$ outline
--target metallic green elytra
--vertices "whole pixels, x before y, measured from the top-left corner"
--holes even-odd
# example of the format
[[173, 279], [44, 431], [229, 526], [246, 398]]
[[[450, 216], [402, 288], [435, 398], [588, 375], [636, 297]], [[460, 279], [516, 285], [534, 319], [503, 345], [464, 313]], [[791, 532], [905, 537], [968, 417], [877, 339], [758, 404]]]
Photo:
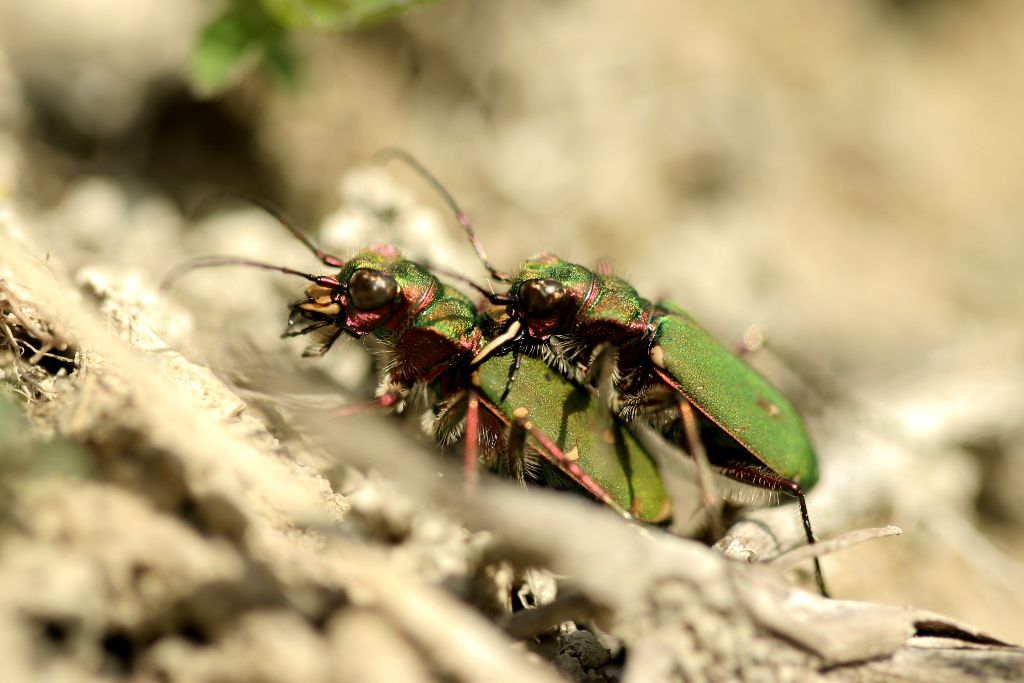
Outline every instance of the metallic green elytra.
[[[817, 461], [803, 422], [791, 404], [762, 376], [710, 336], [685, 311], [671, 304], [651, 304], [623, 279], [589, 270], [546, 253], [528, 260], [518, 272], [507, 275], [491, 269], [492, 276], [509, 284], [507, 294], [488, 297], [493, 305], [505, 305], [504, 324], [491, 333], [502, 345], [487, 344], [473, 360], [478, 363], [492, 353], [540, 346], [554, 367], [563, 372], [593, 374], [595, 363], [614, 363], [614, 398], [620, 417], [629, 422], [640, 420], [660, 429], [668, 439], [693, 455], [703, 449], [712, 468], [726, 477], [767, 490], [785, 492], [797, 497], [807, 542], [815, 543], [804, 493], [818, 480]], [[823, 596], [828, 594], [816, 558], [815, 576]], [[694, 409], [699, 417], [696, 431], [688, 429]], [[515, 380], [509, 378], [506, 391], [511, 391]]]
[[[501, 322], [486, 332], [492, 339], [472, 358], [475, 365], [486, 363], [491, 356], [512, 352], [517, 360], [530, 352], [540, 352], [552, 367], [570, 377], [612, 377], [612, 395], [607, 397], [625, 422], [642, 421], [652, 425], [695, 457], [706, 451], [708, 465], [725, 476], [764, 489], [789, 493], [798, 499], [806, 540], [815, 543], [804, 493], [818, 480], [817, 461], [802, 421], [790, 403], [759, 374], [702, 330], [684, 311], [670, 304], [657, 305], [639, 295], [629, 283], [598, 268], [597, 272], [546, 253], [527, 260], [515, 273], [499, 270], [490, 262], [470, 221], [449, 192], [421, 164], [404, 152], [391, 154], [417, 170], [444, 198], [491, 278], [508, 286], [503, 294], [472, 283], [493, 307], [502, 308]], [[503, 390], [508, 395], [517, 387], [515, 359]], [[816, 577], [822, 593], [827, 594], [816, 558]]]
[[[522, 357], [515, 381], [503, 399], [513, 359], [511, 355], [489, 357], [478, 369], [479, 387], [486, 409], [497, 409], [495, 416], [504, 421], [515, 415], [526, 415], [536, 428], [551, 438], [566, 455], [607, 492], [618, 506], [640, 521], [656, 523], [668, 520], [671, 515], [671, 503], [656, 465], [651, 457], [619, 419], [613, 418], [595, 395], [564, 378], [539, 359], [528, 356]], [[571, 479], [571, 473], [562, 472]]]
[[566, 366], [581, 366], [588, 372], [598, 349], [609, 346], [615, 349], [616, 388], [624, 419], [647, 421], [671, 435], [678, 446], [688, 447], [679, 434], [678, 400], [666, 387], [677, 392], [724, 435], [701, 431], [723, 449], [709, 449], [709, 462], [726, 476], [770, 490], [807, 490], [818, 480], [817, 460], [800, 416], [786, 398], [756, 371], [713, 338], [682, 309], [671, 303], [652, 304], [621, 278], [592, 271], [547, 253], [529, 259], [508, 278], [507, 319], [521, 324], [519, 336], [506, 345], [549, 345]]
[[818, 465], [813, 447], [798, 412], [781, 393], [745, 362], [720, 344], [682, 309], [670, 303], [658, 303], [668, 313], [655, 317], [651, 353], [652, 362], [664, 372], [691, 404], [746, 449], [751, 455], [779, 476], [797, 484], [805, 491], [810, 489], [818, 480]]

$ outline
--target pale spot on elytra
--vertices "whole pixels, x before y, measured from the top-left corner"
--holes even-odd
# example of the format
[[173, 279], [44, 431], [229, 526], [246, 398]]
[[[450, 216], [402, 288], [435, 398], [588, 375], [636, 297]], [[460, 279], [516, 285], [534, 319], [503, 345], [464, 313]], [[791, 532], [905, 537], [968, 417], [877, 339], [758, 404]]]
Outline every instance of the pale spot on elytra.
[[665, 369], [664, 351], [660, 344], [652, 348], [650, 352], [650, 357], [655, 366], [661, 369]]
[[570, 451], [566, 452], [565, 455], [566, 459], [570, 461], [575, 461], [579, 459], [579, 454], [578, 447], [573, 447]]
[[767, 412], [770, 417], [777, 418], [781, 415], [781, 410], [777, 405], [759, 396], [757, 403], [757, 405]]

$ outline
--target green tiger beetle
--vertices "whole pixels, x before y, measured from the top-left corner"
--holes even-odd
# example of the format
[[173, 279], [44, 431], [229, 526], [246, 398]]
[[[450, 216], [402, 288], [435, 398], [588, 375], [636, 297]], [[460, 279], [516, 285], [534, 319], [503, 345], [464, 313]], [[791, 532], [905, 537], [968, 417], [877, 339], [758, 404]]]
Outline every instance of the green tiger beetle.
[[652, 523], [667, 521], [672, 508], [652, 458], [620, 422], [613, 422], [598, 435], [594, 429], [605, 411], [590, 391], [551, 371], [546, 364], [529, 358], [519, 369], [528, 382], [517, 382], [515, 391], [502, 393], [512, 359], [495, 354], [478, 364], [471, 363], [484, 345], [476, 308], [470, 299], [388, 245], [375, 245], [346, 260], [324, 252], [274, 211], [270, 212], [325, 265], [339, 269], [337, 276], [315, 275], [280, 266], [235, 257], [205, 257], [186, 263], [166, 278], [165, 287], [189, 270], [238, 264], [301, 277], [310, 282], [304, 299], [293, 305], [285, 337], [327, 332], [319, 353], [325, 353], [340, 336], [373, 337], [383, 344], [385, 377], [377, 399], [357, 409], [374, 406], [400, 408], [415, 387], [428, 387], [438, 398], [433, 434], [440, 443], [448, 443], [465, 433], [464, 465], [467, 488], [475, 482], [478, 448], [483, 447], [481, 458], [490, 468], [524, 481], [532, 480], [563, 488], [576, 486], [625, 516]]
[[[817, 458], [800, 416], [790, 402], [761, 375], [716, 340], [679, 307], [667, 302], [653, 303], [645, 299], [625, 280], [544, 254], [527, 260], [516, 273], [503, 273], [491, 264], [469, 219], [445, 187], [414, 158], [398, 149], [386, 153], [410, 165], [439, 193], [469, 237], [473, 249], [492, 278], [507, 285], [507, 292], [496, 295], [464, 278], [493, 305], [505, 308], [506, 324], [473, 359], [479, 364], [492, 354], [508, 350], [515, 352], [505, 391], [511, 391], [524, 354], [539, 347], [557, 369], [574, 373], [574, 367], [589, 373], [595, 358], [614, 352], [614, 410], [626, 421], [643, 420], [661, 431], [669, 440], [695, 456], [705, 453], [703, 440], [714, 446], [705, 452], [712, 469], [731, 479], [769, 491], [786, 493], [797, 498], [807, 543], [815, 543], [804, 493], [818, 480]], [[818, 558], [814, 560], [816, 580], [823, 595], [827, 594]]]

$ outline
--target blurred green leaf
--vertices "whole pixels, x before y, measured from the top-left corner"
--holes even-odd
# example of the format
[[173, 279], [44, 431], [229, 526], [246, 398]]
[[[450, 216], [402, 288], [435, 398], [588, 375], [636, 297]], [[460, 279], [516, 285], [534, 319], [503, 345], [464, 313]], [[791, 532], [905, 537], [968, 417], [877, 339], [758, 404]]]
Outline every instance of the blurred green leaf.
[[270, 72], [280, 81], [293, 88], [298, 86], [300, 79], [300, 73], [299, 62], [288, 41], [283, 39], [278, 41], [266, 44], [264, 57]]
[[314, 29], [352, 29], [369, 25], [395, 17], [414, 7], [431, 2], [436, 0], [261, 0], [267, 12], [282, 25], [291, 28]]
[[300, 79], [300, 64], [289, 42], [289, 29], [310, 29], [323, 31], [356, 29], [382, 22], [397, 16], [414, 7], [437, 0], [259, 0], [236, 0], [227, 10], [203, 29], [192, 54], [191, 67], [192, 87], [198, 95], [209, 97], [219, 93], [240, 79], [262, 60], [277, 79], [291, 86], [296, 86]]
[[345, 19], [346, 7], [349, 3], [341, 0], [261, 0], [266, 12], [283, 27], [306, 29], [332, 29], [345, 27]]
[[[250, 2], [241, 2], [233, 5], [203, 30], [193, 52], [191, 68], [193, 87], [199, 95], [208, 96], [216, 94], [235, 82], [268, 53], [272, 53], [277, 64], [275, 71], [280, 74], [288, 70], [293, 76], [296, 70], [293, 57], [286, 44], [287, 37], [283, 28], [264, 12], [260, 5]], [[284, 69], [284, 61], [291, 61], [290, 67]]]

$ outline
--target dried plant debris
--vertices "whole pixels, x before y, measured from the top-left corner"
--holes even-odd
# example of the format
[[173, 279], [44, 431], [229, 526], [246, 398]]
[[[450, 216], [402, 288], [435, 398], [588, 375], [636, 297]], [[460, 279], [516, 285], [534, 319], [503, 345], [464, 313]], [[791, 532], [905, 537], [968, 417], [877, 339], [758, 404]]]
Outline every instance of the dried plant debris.
[[55, 379], [65, 377], [74, 371], [77, 362], [75, 351], [45, 317], [22, 297], [7, 280], [0, 278], [0, 373], [0, 379], [28, 402], [33, 402], [53, 398], [55, 394]]

